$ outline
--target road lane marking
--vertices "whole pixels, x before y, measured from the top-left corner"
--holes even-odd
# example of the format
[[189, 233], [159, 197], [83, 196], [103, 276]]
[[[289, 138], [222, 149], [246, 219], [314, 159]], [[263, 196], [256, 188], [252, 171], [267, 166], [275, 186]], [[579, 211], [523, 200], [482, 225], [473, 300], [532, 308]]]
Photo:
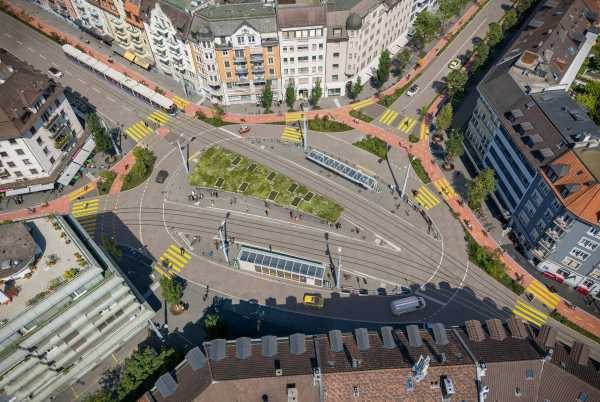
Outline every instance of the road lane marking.
[[87, 84], [86, 81], [85, 81], [80, 78], [77, 79], [77, 80], [82, 83], [85, 84]]
[[106, 96], [106, 99], [109, 101], [114, 103], [115, 101], [112, 97], [108, 96]]
[[16, 40], [16, 41], [19, 45], [23, 45], [23, 42], [19, 41], [21, 40]]
[[31, 47], [27, 47], [27, 49], [28, 51], [33, 53], [34, 51]]
[[4, 35], [10, 38], [11, 36], [12, 38], [12, 35], [8, 33], [4, 33]]
[[39, 54], [40, 58], [44, 59], [42, 60], [47, 60], [47, 58], [43, 55], [40, 54], [40, 56]]
[[95, 87], [91, 87], [91, 89], [97, 93], [101, 93], [102, 92]]

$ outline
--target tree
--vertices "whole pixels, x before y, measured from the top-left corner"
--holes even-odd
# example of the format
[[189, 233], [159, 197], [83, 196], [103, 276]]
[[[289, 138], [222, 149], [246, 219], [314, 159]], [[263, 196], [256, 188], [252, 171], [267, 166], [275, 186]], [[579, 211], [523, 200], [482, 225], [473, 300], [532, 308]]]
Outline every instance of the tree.
[[442, 130], [447, 130], [450, 126], [452, 122], [453, 116], [453, 107], [451, 102], [447, 102], [442, 108], [436, 119], [436, 123], [437, 129]]
[[142, 389], [144, 384], [152, 383], [161, 373], [175, 362], [178, 358], [177, 354], [173, 348], [164, 349], [156, 356], [151, 348], [147, 348], [140, 352], [135, 352], [129, 358], [125, 360], [121, 376], [116, 399], [120, 401], [129, 400], [137, 400], [138, 395], [134, 394], [143, 393], [148, 388]]
[[519, 0], [516, 4], [516, 8], [519, 14], [521, 14], [523, 13], [531, 6], [532, 0]]
[[227, 328], [224, 321], [217, 312], [211, 312], [213, 313], [208, 313], [205, 317], [203, 322], [205, 330], [210, 338], [223, 337], [227, 336]]
[[96, 113], [88, 113], [85, 119], [86, 125], [93, 137], [96, 144], [96, 149], [101, 152], [106, 153], [110, 150], [112, 150], [112, 143], [110, 137], [101, 122]]
[[493, 169], [486, 169], [481, 171], [471, 183], [469, 183], [468, 190], [468, 203], [470, 208], [476, 211], [480, 210], [482, 203], [488, 195], [495, 191], [496, 184], [495, 177], [495, 173]]
[[450, 72], [446, 78], [446, 80], [448, 95], [451, 97], [463, 91], [468, 78], [467, 72], [463, 69], [457, 69], [459, 70], [454, 70]]
[[286, 98], [285, 100], [288, 107], [291, 111], [293, 109], [296, 99], [296, 92], [293, 80], [290, 79], [286, 88]]
[[487, 45], [485, 41], [481, 41], [477, 46], [475, 50], [475, 59], [473, 65], [473, 69], [476, 70], [482, 66], [485, 63], [489, 56], [490, 50], [489, 46]]
[[263, 107], [268, 114], [271, 111], [273, 98], [273, 94], [271, 85], [271, 81], [269, 80], [266, 84], [262, 91], [261, 102], [262, 107]]
[[102, 234], [101, 239], [102, 245], [103, 247], [109, 254], [118, 259], [122, 256], [122, 250], [119, 248], [114, 240], [106, 235], [107, 234]]
[[499, 23], [495, 22], [494, 22], [490, 24], [489, 25], [489, 29], [487, 35], [487, 40], [490, 47], [494, 47], [495, 46], [502, 41], [504, 33], [502, 27]]
[[426, 10], [417, 15], [414, 25], [415, 27], [415, 33], [413, 38], [418, 49], [423, 49], [437, 34], [441, 26], [440, 18], [436, 15]]
[[438, 7], [438, 14], [444, 25], [449, 21], [451, 17], [458, 13], [459, 9], [459, 3], [455, 0], [439, 0]]
[[320, 100], [322, 96], [322, 91], [321, 82], [320, 78], [317, 78], [311, 90], [310, 98], [310, 102], [314, 108], [315, 107], [318, 106]]
[[408, 49], [404, 48], [404, 49], [396, 54], [393, 59], [393, 63], [394, 67], [393, 72], [395, 75], [399, 75], [403, 73], [403, 71], [411, 60], [411, 53]]
[[348, 96], [353, 100], [357, 99], [363, 88], [363, 83], [362, 85], [360, 75], [354, 83], [351, 82], [351, 80], [348, 84]]
[[391, 62], [390, 54], [388, 50], [384, 49], [380, 55], [378, 68], [376, 74], [377, 87], [382, 87], [383, 85], [389, 78]]
[[165, 276], [160, 280], [160, 285], [163, 297], [166, 303], [173, 305], [179, 304], [183, 295], [183, 287], [181, 283], [170, 278]]
[[465, 152], [463, 139], [463, 134], [458, 130], [454, 129], [449, 136], [445, 143], [446, 149], [446, 154], [445, 159], [447, 166], [450, 166], [456, 157], [461, 157]]
[[515, 9], [511, 8], [505, 15], [503, 21], [503, 31], [507, 31], [514, 27], [518, 21], [518, 15]]

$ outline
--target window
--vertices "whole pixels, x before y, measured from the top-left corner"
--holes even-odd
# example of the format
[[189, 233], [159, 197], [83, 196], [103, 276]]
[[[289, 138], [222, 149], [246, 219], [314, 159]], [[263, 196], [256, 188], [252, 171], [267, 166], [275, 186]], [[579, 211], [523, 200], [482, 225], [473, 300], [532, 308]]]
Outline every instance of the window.
[[230, 67], [230, 63], [229, 61], [225, 61], [224, 64], [225, 68], [229, 68]]
[[334, 52], [333, 55], [334, 58], [339, 58], [340, 55], [339, 52]]
[[36, 139], [36, 143], [39, 145], [42, 145], [43, 141], [42, 141], [41, 137], [39, 137]]
[[570, 257], [566, 257], [560, 262], [564, 265], [569, 268], [576, 270], [581, 266], [581, 263], [577, 261]]
[[526, 374], [527, 381], [528, 380], [533, 380], [534, 378], [534, 374], [532, 369], [527, 369]]
[[600, 238], [600, 228], [594, 227], [590, 227], [590, 228], [587, 233], [595, 237]]
[[574, 247], [570, 252], [571, 255], [582, 261], [585, 261], [590, 255], [590, 254], [581, 249]]
[[339, 68], [339, 64], [333, 64], [332, 67], [335, 68]]
[[587, 402], [589, 399], [589, 397], [587, 393], [583, 392], [581, 392], [578, 397], [577, 400], [577, 402]]
[[237, 37], [237, 41], [238, 45], [243, 45], [245, 43], [244, 38], [245, 37], [239, 36], [241, 37]]
[[34, 175], [38, 174], [38, 170], [36, 169], [30, 169], [30, 173]]
[[524, 206], [524, 208], [527, 214], [532, 217], [533, 216], [535, 215], [535, 208], [530, 200], [528, 200]]
[[318, 46], [318, 47], [321, 51], [323, 49], [323, 45], [321, 42]]
[[19, 155], [23, 155], [26, 153], [21, 149], [15, 149], [16, 154]]
[[270, 68], [269, 71], [270, 74], [273, 75], [275, 74], [275, 70], [272, 68]]
[[0, 157], [8, 157], [8, 156], [7, 152], [0, 152]]
[[559, 210], [559, 209], [561, 205], [559, 200], [555, 198], [552, 202], [552, 204], [551, 205], [554, 210]]
[[543, 199], [537, 190], [534, 190], [532, 193], [532, 197], [531, 197], [536, 206], [539, 206], [543, 201]]
[[583, 237], [578, 241], [578, 245], [579, 245], [589, 250], [593, 251], [597, 249], [599, 244], [599, 243], [590, 239]]
[[9, 143], [12, 145], [18, 144], [16, 143], [18, 142], [14, 139], [9, 139]]
[[523, 226], [524, 227], [526, 227], [530, 220], [529, 215], [523, 210], [518, 214], [519, 220]]
[[11, 168], [12, 168], [16, 167], [15, 163], [11, 161], [9, 161], [8, 163], [7, 161], [7, 166]]
[[49, 159], [51, 164], [54, 164], [55, 162], [55, 158], [54, 157], [50, 157], [50, 159]]
[[358, 386], [353, 386], [353, 397], [359, 397], [359, 395], [360, 395]]
[[22, 162], [25, 165], [31, 165], [31, 161], [28, 159], [23, 159]]
[[18, 171], [14, 171], [14, 173], [16, 176], [17, 177], [21, 177], [23, 176], [22, 172]]
[[591, 272], [588, 276], [594, 279], [599, 280], [600, 280], [600, 269], [596, 268], [595, 270]]
[[44, 154], [47, 155], [49, 154], [49, 151], [47, 147], [44, 147], [43, 150]]
[[253, 35], [249, 35], [248, 38], [248, 42], [251, 43], [255, 43], [255, 36]]
[[332, 81], [337, 81], [338, 79], [338, 75], [332, 75]]
[[231, 72], [226, 72], [226, 77], [228, 78], [232, 78], [232, 76]]
[[543, 181], [541, 181], [539, 187], [538, 185], [538, 190], [543, 197], [545, 197], [550, 191], [550, 189], [548, 185]]
[[543, 217], [544, 215], [545, 220], [550, 221], [552, 220], [553, 214], [551, 209], [545, 209]]
[[273, 57], [269, 57], [268, 59], [268, 63], [271, 64], [275, 63], [274, 62], [274, 58]]

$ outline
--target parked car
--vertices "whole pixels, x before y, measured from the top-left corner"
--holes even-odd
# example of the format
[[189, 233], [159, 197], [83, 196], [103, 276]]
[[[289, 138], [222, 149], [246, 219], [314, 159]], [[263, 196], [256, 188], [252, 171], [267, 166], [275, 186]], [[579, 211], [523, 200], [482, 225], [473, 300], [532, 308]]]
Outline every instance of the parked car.
[[462, 64], [460, 60], [455, 58], [456, 59], [452, 59], [448, 65], [448, 68], [451, 70], [457, 70], [461, 68], [462, 66]]
[[165, 182], [168, 176], [168, 172], [164, 170], [160, 170], [157, 174], [156, 178], [156, 182], [161, 184]]
[[324, 299], [320, 294], [312, 293], [306, 293], [303, 298], [303, 304], [307, 306], [319, 308], [323, 308], [324, 306]]
[[48, 74], [52, 77], [58, 79], [62, 77], [63, 77], [64, 74], [61, 71], [54, 67], [50, 67], [48, 70]]
[[406, 95], [410, 97], [414, 96], [418, 91], [419, 90], [419, 86], [416, 84], [414, 84], [407, 90]]

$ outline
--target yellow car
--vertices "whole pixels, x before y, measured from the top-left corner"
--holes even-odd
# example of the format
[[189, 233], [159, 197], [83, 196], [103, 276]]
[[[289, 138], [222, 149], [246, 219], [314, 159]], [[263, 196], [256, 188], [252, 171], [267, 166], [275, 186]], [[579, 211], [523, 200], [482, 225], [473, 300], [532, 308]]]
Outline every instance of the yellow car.
[[304, 295], [303, 300], [303, 304], [309, 306], [313, 307], [322, 308], [324, 307], [324, 298], [319, 294], [310, 294], [308, 293]]

